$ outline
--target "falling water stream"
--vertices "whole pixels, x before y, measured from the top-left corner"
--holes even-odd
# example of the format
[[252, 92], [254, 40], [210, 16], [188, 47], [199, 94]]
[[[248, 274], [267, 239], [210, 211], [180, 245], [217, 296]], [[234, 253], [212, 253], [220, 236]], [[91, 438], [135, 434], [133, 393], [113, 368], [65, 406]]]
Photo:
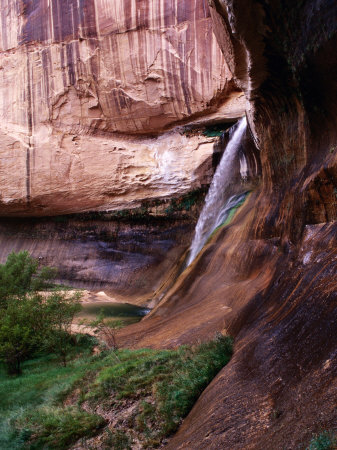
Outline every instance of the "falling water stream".
[[228, 196], [228, 188], [233, 180], [234, 166], [235, 158], [239, 149], [242, 138], [246, 129], [246, 119], [242, 118], [237, 127], [231, 136], [221, 160], [217, 168], [207, 195], [205, 199], [205, 203], [197, 223], [194, 238], [190, 248], [190, 252], [187, 264], [188, 266], [193, 261], [205, 244], [209, 237], [216, 228], [225, 222], [231, 210], [236, 206], [242, 202], [246, 194]]

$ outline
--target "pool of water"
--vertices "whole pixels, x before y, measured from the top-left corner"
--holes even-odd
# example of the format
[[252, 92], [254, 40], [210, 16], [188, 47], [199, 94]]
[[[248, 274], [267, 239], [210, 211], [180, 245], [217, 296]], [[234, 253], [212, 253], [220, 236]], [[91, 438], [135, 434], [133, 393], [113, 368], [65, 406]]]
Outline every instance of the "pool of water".
[[105, 317], [111, 319], [122, 320], [126, 324], [134, 323], [137, 322], [147, 314], [150, 312], [150, 309], [127, 303], [96, 302], [91, 303], [82, 303], [82, 309], [78, 315], [78, 319], [84, 319], [95, 320], [102, 312]]

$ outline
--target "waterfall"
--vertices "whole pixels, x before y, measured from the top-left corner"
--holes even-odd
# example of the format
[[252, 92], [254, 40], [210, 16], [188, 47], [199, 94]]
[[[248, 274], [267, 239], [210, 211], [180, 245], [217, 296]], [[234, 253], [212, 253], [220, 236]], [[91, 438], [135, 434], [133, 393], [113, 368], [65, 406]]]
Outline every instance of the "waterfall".
[[231, 136], [221, 160], [217, 168], [205, 200], [204, 206], [202, 210], [196, 226], [195, 233], [190, 249], [187, 265], [191, 264], [206, 242], [209, 237], [216, 228], [224, 223], [233, 207], [241, 203], [246, 194], [236, 195], [228, 198], [228, 189], [233, 178], [233, 173], [235, 158], [239, 148], [242, 137], [246, 129], [246, 119], [243, 118]]

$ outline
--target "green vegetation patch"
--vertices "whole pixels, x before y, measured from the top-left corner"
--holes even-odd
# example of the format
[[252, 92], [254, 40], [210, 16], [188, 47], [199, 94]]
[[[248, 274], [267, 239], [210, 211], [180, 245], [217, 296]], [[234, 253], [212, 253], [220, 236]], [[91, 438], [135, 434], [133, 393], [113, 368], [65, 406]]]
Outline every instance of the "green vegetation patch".
[[70, 333], [72, 322], [75, 314], [80, 311], [80, 293], [67, 295], [64, 291], [55, 289], [47, 294], [42, 294], [41, 289], [45, 289], [50, 285], [50, 281], [55, 274], [54, 270], [47, 267], [39, 268], [38, 261], [34, 259], [25, 251], [17, 254], [13, 252], [8, 257], [6, 263], [0, 266], [0, 361], [6, 364], [8, 373], [17, 375], [21, 373], [23, 362], [30, 359], [43, 350], [58, 354], [65, 366], [67, 362], [67, 355], [73, 346], [73, 339]]
[[219, 334], [214, 341], [192, 346], [183, 346], [176, 350], [116, 350], [115, 330], [120, 324], [100, 314], [94, 324], [105, 338], [106, 344], [99, 347], [97, 340], [87, 336], [71, 334], [71, 325], [75, 316], [81, 309], [79, 302], [80, 294], [73, 294], [57, 290], [42, 293], [40, 290], [50, 284], [53, 272], [50, 268], [39, 269], [38, 264], [27, 252], [10, 254], [5, 264], [0, 266], [0, 449], [66, 449], [80, 439], [86, 448], [131, 448], [133, 441], [140, 442], [143, 448], [159, 446], [164, 438], [174, 432], [204, 389], [218, 372], [230, 360], [232, 349], [232, 340]]
[[[158, 224], [167, 222], [169, 220], [176, 220], [184, 218], [181, 214], [181, 212], [189, 213], [195, 206], [202, 204], [207, 191], [207, 186], [203, 186], [179, 196], [171, 198], [160, 198], [142, 201], [141, 206], [127, 209], [112, 211], [91, 212], [76, 214], [71, 214], [64, 216], [57, 216], [50, 218], [54, 222], [61, 225], [66, 224], [71, 220], [76, 220], [81, 222], [98, 221], [106, 222], [115, 221], [130, 224]], [[104, 238], [104, 232], [102, 232], [102, 238]]]
[[219, 229], [230, 224], [233, 218], [237, 211], [245, 202], [247, 198], [251, 191], [247, 191], [242, 198], [236, 205], [231, 208], [226, 218], [223, 223], [222, 223], [217, 227], [215, 228], [209, 237], [207, 241], [207, 243], [211, 241], [211, 239], [215, 236]]
[[[160, 444], [163, 438], [173, 433], [190, 410], [201, 393], [219, 371], [223, 367], [228, 363], [232, 353], [232, 339], [220, 335], [213, 341], [195, 346], [183, 346], [176, 350], [153, 350], [149, 349], [133, 350], [121, 350], [106, 357], [107, 366], [100, 371], [91, 386], [82, 387], [83, 399], [88, 400], [94, 410], [97, 405], [107, 409], [114, 408], [118, 411], [123, 409], [123, 405], [134, 404], [134, 408], [127, 419], [129, 431], [126, 435], [129, 440], [135, 438], [143, 442], [144, 447], [150, 446], [154, 447]], [[125, 431], [125, 419], [119, 431]]]
[[[129, 448], [134, 440], [141, 441], [143, 448], [159, 446], [164, 438], [174, 432], [202, 392], [223, 366], [227, 364], [232, 354], [232, 339], [220, 335], [213, 341], [195, 346], [183, 346], [176, 350], [105, 350], [97, 355], [90, 354], [90, 347], [93, 343], [85, 345], [66, 367], [62, 367], [55, 356], [46, 356], [23, 363], [23, 375], [15, 377], [9, 376], [4, 369], [0, 373], [0, 448], [22, 449], [59, 448], [67, 448], [79, 439], [88, 440], [88, 445], [94, 448], [97, 442], [90, 439], [99, 439], [104, 448]], [[99, 437], [89, 438], [99, 433]], [[114, 419], [114, 427], [110, 424]]]
[[314, 436], [309, 445], [308, 450], [332, 450], [336, 448], [337, 446], [337, 439], [333, 432], [329, 431], [325, 431], [315, 436]]
[[93, 345], [97, 343], [96, 340], [86, 337], [79, 337], [79, 344], [77, 348], [77, 353], [67, 367], [60, 366], [59, 359], [56, 355], [45, 355], [23, 363], [23, 370], [22, 375], [16, 377], [8, 375], [4, 365], [0, 367], [0, 449], [45, 448], [65, 448], [81, 436], [93, 434], [104, 422], [101, 417], [89, 414], [77, 407], [63, 407], [63, 401], [68, 394], [72, 390], [72, 386], [87, 374], [87, 366], [95, 368], [99, 359], [91, 355]]
[[216, 137], [220, 136], [228, 129], [232, 126], [233, 126], [233, 123], [229, 123], [225, 122], [227, 123], [221, 123], [213, 125], [207, 126], [203, 132], [203, 135], [207, 137]]
[[105, 422], [101, 416], [88, 413], [75, 407], [59, 408], [51, 407], [47, 408], [45, 407], [26, 415], [25, 420], [34, 431], [34, 435], [28, 432], [28, 436], [32, 436], [32, 441], [27, 445], [31, 449], [39, 449], [43, 448], [62, 449], [66, 448], [75, 441], [86, 436], [90, 436], [102, 427]]

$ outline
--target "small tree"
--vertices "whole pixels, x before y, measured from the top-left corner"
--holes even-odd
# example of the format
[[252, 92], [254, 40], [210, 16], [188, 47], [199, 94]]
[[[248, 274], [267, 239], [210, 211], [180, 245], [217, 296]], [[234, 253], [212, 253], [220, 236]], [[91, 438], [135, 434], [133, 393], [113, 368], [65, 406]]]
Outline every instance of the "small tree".
[[37, 351], [48, 349], [60, 355], [64, 366], [71, 342], [70, 327], [74, 316], [81, 307], [79, 302], [80, 294], [69, 295], [62, 292], [54, 292], [48, 295], [42, 295], [39, 290], [46, 287], [55, 274], [54, 270], [47, 267], [39, 269], [37, 261], [29, 256], [28, 252], [22, 252], [18, 254], [11, 253], [4, 265], [0, 265], [0, 359], [6, 364], [8, 372], [12, 374], [20, 374], [22, 362], [31, 357]]
[[123, 322], [120, 320], [106, 320], [106, 318], [103, 310], [101, 310], [99, 315], [96, 320], [88, 323], [88, 325], [96, 329], [96, 333], [100, 336], [107, 346], [109, 348], [113, 350], [117, 350], [116, 331], [122, 327], [123, 327]]
[[80, 293], [76, 293], [72, 295], [68, 295], [60, 292], [57, 292], [50, 295], [46, 300], [45, 306], [46, 310], [46, 315], [48, 319], [48, 329], [45, 338], [45, 344], [48, 349], [59, 355], [64, 366], [66, 366], [66, 358], [73, 345], [71, 334], [71, 327], [75, 314], [79, 312], [81, 308], [80, 299]]
[[3, 360], [6, 365], [9, 374], [21, 374], [21, 364], [33, 354], [38, 349], [43, 338], [45, 325], [43, 319], [43, 304], [41, 296], [36, 295], [29, 297], [25, 296], [13, 298], [7, 300], [7, 308], [0, 310], [0, 360]]
[[8, 299], [14, 296], [23, 296], [30, 292], [36, 292], [46, 287], [55, 276], [56, 273], [54, 269], [47, 267], [39, 269], [37, 260], [31, 257], [27, 251], [16, 253], [13, 252], [9, 254], [5, 264], [0, 265], [0, 308], [5, 308]]

